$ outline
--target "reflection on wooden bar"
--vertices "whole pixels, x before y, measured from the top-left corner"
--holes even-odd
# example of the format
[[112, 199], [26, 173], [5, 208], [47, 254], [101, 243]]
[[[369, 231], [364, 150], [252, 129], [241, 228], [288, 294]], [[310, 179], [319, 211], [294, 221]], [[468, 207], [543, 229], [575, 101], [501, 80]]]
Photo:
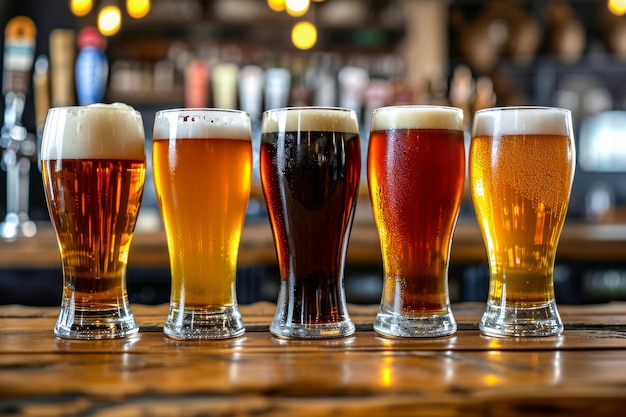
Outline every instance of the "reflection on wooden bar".
[[451, 337], [420, 339], [386, 339], [373, 334], [371, 324], [376, 311], [375, 306], [349, 306], [358, 331], [352, 337], [329, 340], [288, 341], [273, 338], [267, 330], [275, 308], [274, 303], [258, 303], [240, 308], [248, 328], [244, 336], [229, 340], [194, 343], [173, 341], [161, 333], [168, 306], [131, 306], [142, 329], [137, 336], [125, 339], [84, 342], [55, 339], [52, 333], [57, 308], [0, 307], [0, 409], [19, 415], [160, 415], [315, 416], [484, 416], [488, 415], [525, 416], [621, 416], [626, 403], [626, 305], [621, 303], [584, 307], [565, 307], [560, 310], [567, 330], [559, 337], [521, 339], [484, 337], [476, 328], [483, 304], [457, 304], [452, 307], [461, 329]]

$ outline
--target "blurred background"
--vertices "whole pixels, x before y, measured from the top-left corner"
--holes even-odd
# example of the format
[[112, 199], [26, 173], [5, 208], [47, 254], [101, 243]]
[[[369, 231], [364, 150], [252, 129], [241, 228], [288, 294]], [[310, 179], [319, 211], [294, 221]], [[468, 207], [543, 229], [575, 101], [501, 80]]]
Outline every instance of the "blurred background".
[[[243, 109], [252, 115], [255, 146], [262, 110], [290, 105], [321, 105], [353, 108], [359, 113], [363, 150], [367, 149], [369, 116], [376, 107], [397, 104], [441, 104], [464, 108], [468, 132], [474, 111], [490, 106], [543, 105], [570, 108], [574, 119], [578, 159], [569, 213], [558, 254], [555, 280], [558, 302], [576, 304], [626, 299], [626, 92], [626, 0], [288, 0], [0, 0], [3, 93], [0, 186], [0, 295], [1, 304], [58, 305], [61, 292], [61, 266], [44, 199], [35, 150], [48, 106], [123, 101], [143, 112], [149, 161], [154, 113], [163, 108], [208, 106]], [[129, 261], [128, 281], [130, 301], [152, 304], [169, 301], [169, 265], [152, 180], [148, 174], [138, 229]], [[279, 277], [257, 170], [242, 243], [238, 282], [239, 302], [275, 301]], [[378, 304], [383, 276], [378, 241], [369, 206], [366, 181], [363, 177], [346, 269], [346, 288], [349, 302]], [[452, 301], [485, 301], [488, 278], [486, 256], [468, 196], [465, 197], [455, 237], [449, 277]]]

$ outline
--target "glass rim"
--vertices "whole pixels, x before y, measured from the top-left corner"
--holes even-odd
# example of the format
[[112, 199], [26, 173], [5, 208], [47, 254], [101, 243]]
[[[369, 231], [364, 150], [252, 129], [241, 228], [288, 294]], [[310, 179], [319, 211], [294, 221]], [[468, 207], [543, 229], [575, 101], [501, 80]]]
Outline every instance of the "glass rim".
[[464, 131], [465, 121], [465, 112], [462, 108], [458, 107], [443, 105], [413, 104], [407, 105], [393, 105], [380, 107], [371, 112], [370, 129], [370, 133], [376, 131], [403, 130], [441, 129], [453, 131]]
[[500, 111], [514, 111], [537, 110], [541, 110], [552, 111], [562, 113], [570, 113], [571, 115], [571, 110], [566, 108], [549, 106], [535, 105], [518, 105], [514, 106], [502, 106], [486, 108], [478, 110], [474, 113], [477, 115], [483, 113], [495, 112]]
[[285, 107], [281, 107], [272, 109], [265, 110], [262, 115], [281, 112], [304, 111], [314, 110], [317, 111], [347, 112], [352, 112], [356, 114], [356, 110], [345, 107], [335, 106], [289, 106]]
[[525, 134], [547, 134], [573, 136], [572, 114], [571, 110], [565, 108], [545, 106], [510, 106], [506, 107], [496, 107], [483, 109], [475, 113], [471, 131], [471, 136], [491, 136], [495, 131], [502, 135]]
[[440, 105], [418, 104], [406, 104], [402, 105], [391, 105], [379, 107], [373, 110], [373, 114], [379, 111], [390, 111], [396, 109], [402, 110], [403, 109], [436, 109], [449, 110], [457, 112], [463, 112], [463, 109], [454, 106]]
[[187, 108], [183, 107], [177, 107], [175, 108], [171, 108], [163, 109], [156, 111], [155, 116], [160, 114], [183, 113], [187, 112], [190, 113], [221, 113], [240, 114], [244, 114], [250, 117], [249, 113], [245, 111], [237, 109], [220, 108], [214, 107], [213, 108], [209, 107], [204, 108], [202, 107], [191, 107]]
[[[136, 108], [125, 103], [115, 102], [120, 104], [124, 104], [124, 107], [120, 106], [116, 106], [112, 103], [95, 103], [87, 105], [73, 105], [55, 106], [48, 108], [47, 113], [55, 112], [59, 112], [86, 109], [101, 109], [109, 111], [119, 112], [134, 113], [141, 115], [141, 112]], [[94, 105], [99, 104], [99, 106]]]

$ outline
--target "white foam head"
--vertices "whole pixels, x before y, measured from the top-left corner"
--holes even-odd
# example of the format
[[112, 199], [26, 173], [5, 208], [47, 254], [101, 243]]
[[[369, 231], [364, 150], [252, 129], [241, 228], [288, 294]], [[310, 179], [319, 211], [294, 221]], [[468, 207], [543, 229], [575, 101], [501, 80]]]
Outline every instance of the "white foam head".
[[154, 140], [173, 139], [226, 139], [251, 141], [251, 128], [249, 115], [243, 111], [224, 109], [171, 109], [157, 112], [155, 117], [153, 137]]
[[129, 106], [121, 103], [107, 104], [99, 104], [85, 106], [79, 106], [51, 108], [48, 112], [43, 132], [41, 160], [76, 159], [110, 159], [145, 160], [145, 140], [144, 129], [141, 114]]
[[498, 136], [505, 135], [535, 134], [548, 135], [554, 135], [573, 136], [573, 131], [571, 117], [571, 112], [565, 109], [545, 107], [505, 107], [501, 108], [486, 109], [476, 112], [473, 125], [472, 136], [491, 136], [497, 131]]
[[357, 117], [355, 111], [343, 108], [323, 107], [312, 107], [298, 107], [275, 109], [266, 111], [263, 116], [262, 133], [270, 133], [280, 131], [286, 132], [303, 131], [342, 132], [347, 133], [358, 134], [359, 132]]
[[436, 106], [390, 106], [376, 109], [373, 113], [371, 121], [371, 131], [403, 129], [436, 129], [463, 130], [463, 111], [459, 108]]

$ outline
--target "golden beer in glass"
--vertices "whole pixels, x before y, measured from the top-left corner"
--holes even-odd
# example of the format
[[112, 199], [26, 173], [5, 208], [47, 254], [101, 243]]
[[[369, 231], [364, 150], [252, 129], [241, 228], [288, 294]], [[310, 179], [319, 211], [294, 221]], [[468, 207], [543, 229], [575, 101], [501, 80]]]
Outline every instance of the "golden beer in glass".
[[245, 327], [238, 309], [235, 284], [239, 244], [250, 193], [252, 173], [252, 146], [249, 114], [239, 111], [215, 109], [173, 109], [157, 112], [154, 127], [152, 155], [155, 187], [163, 221], [168, 245], [172, 281], [170, 307], [164, 330], [167, 335], [176, 339], [220, 339], [238, 336], [244, 333]]
[[55, 230], [61, 255], [64, 283], [61, 310], [54, 330], [56, 335], [63, 338], [96, 339], [120, 337], [136, 333], [138, 326], [130, 309], [126, 289], [126, 272], [130, 246], [141, 202], [145, 176], [144, 129], [140, 113], [128, 106], [119, 104], [109, 105], [98, 104], [89, 106], [53, 108], [48, 112], [43, 135], [41, 157], [44, 188], [51, 221]]
[[575, 169], [575, 148], [570, 111], [563, 109], [535, 107], [513, 107], [488, 109], [477, 112], [474, 121], [470, 151], [469, 173], [471, 194], [479, 226], [487, 249], [490, 271], [490, 281], [487, 306], [480, 323], [481, 330], [487, 334], [501, 336], [542, 336], [559, 334], [564, 328], [556, 306], [553, 283], [553, 274], [557, 245], [566, 216]]
[[383, 335], [394, 337], [429, 337], [449, 335], [455, 332], [457, 327], [450, 308], [448, 285], [448, 269], [452, 237], [460, 207], [465, 177], [465, 154], [462, 110], [457, 108], [430, 106], [393, 106], [376, 109], [372, 114], [367, 171], [371, 203], [380, 240], [384, 271], [383, 290], [380, 307], [374, 323], [374, 330]]

